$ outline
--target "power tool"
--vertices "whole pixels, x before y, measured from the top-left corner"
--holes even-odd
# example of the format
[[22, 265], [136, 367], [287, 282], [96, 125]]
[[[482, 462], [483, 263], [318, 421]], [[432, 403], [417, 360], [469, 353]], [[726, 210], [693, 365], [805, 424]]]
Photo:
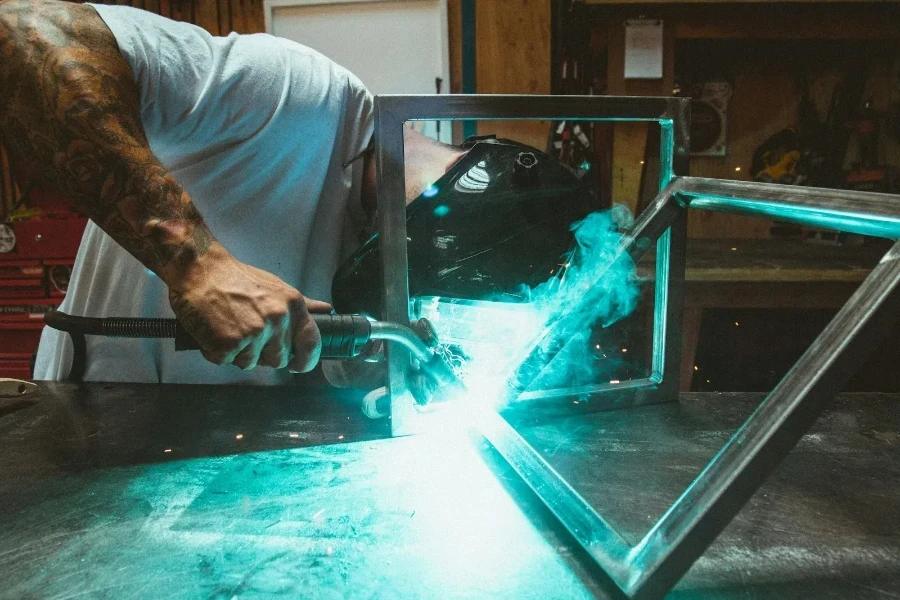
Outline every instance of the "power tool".
[[[359, 357], [370, 344], [377, 341], [393, 341], [405, 347], [418, 362], [422, 373], [432, 381], [429, 389], [464, 388], [452, 369], [434, 349], [438, 341], [433, 328], [426, 318], [420, 319], [409, 325], [373, 320], [359, 314], [310, 314], [321, 335], [321, 359], [347, 360]], [[73, 316], [56, 310], [45, 313], [44, 319], [47, 326], [68, 333], [73, 342], [74, 352], [72, 365], [68, 380], [82, 381], [86, 363], [86, 335], [97, 335], [109, 337], [174, 339], [176, 351], [199, 350], [200, 346], [176, 319], [154, 318], [98, 318]], [[447, 398], [450, 394], [413, 394], [419, 404], [428, 404], [434, 397]]]

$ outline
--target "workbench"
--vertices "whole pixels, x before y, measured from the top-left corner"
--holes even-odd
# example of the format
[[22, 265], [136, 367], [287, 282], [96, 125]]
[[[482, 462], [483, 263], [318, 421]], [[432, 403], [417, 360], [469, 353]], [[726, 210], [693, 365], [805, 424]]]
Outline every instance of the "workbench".
[[[843, 305], [889, 248], [891, 242], [869, 238], [864, 245], [836, 245], [806, 242], [796, 239], [689, 239], [687, 245], [685, 280], [685, 308], [682, 324], [683, 345], [681, 369], [681, 391], [690, 391], [701, 327], [707, 309], [794, 309], [799, 311], [821, 309], [838, 309]], [[638, 274], [649, 282], [653, 279], [654, 252], [638, 265]], [[651, 283], [646, 286], [645, 295], [650, 299]]]
[[[542, 598], [617, 598], [610, 585], [520, 479], [480, 437], [458, 428], [405, 438], [387, 439], [388, 423], [362, 418], [355, 393], [296, 388], [41, 383], [37, 394], [0, 403], [0, 598]], [[671, 598], [895, 598], [900, 586], [900, 395], [849, 394], [841, 396], [681, 582]], [[656, 520], [762, 398], [757, 394], [682, 394], [681, 402], [519, 425], [519, 431], [632, 541]]]

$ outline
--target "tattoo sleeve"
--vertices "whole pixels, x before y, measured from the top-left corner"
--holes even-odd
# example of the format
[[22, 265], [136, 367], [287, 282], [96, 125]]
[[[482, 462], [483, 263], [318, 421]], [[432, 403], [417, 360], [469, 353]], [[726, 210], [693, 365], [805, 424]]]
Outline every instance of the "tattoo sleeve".
[[139, 92], [129, 66], [119, 52], [115, 38], [92, 7], [48, 0], [0, 0], [0, 139], [18, 159], [32, 165], [115, 240], [167, 283], [206, 251], [215, 240], [187, 193], [159, 162], [148, 145], [139, 114]]

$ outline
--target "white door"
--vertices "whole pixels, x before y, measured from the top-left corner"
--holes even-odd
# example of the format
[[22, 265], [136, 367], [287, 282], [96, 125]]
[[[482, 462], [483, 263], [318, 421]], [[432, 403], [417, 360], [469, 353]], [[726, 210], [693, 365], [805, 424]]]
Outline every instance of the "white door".
[[[441, 93], [449, 92], [449, 57], [447, 37], [447, 0], [265, 0], [266, 31], [271, 34], [293, 40], [319, 51], [358, 76], [373, 94], [433, 94], [437, 92], [436, 79], [442, 79]], [[438, 137], [436, 122], [414, 124], [416, 128], [433, 137]], [[440, 125], [440, 140], [450, 143], [452, 135], [450, 125], [445, 122]]]

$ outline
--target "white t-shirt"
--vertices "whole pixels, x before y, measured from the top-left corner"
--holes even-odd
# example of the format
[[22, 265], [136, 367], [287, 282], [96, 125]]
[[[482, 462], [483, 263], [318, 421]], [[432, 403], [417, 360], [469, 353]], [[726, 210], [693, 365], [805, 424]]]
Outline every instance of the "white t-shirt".
[[[362, 161], [342, 167], [365, 148], [372, 134], [372, 97], [359, 80], [346, 70], [308, 47], [264, 34], [214, 37], [201, 28], [128, 7], [96, 5], [95, 9], [114, 35], [123, 56], [129, 64], [140, 89], [141, 117], [152, 151], [189, 193], [215, 236], [237, 259], [272, 273], [311, 298], [329, 301], [332, 275], [357, 239], [352, 232], [361, 220], [360, 193]], [[116, 316], [172, 317], [165, 284], [95, 225], [89, 223], [82, 239], [68, 291], [60, 310], [76, 315], [97, 317]], [[232, 366], [221, 367], [206, 362], [198, 351], [174, 352], [173, 340], [129, 340], [88, 336], [87, 381], [289, 384], [289, 373], [262, 367], [246, 372]], [[45, 327], [37, 358], [35, 379], [63, 379], [68, 375], [73, 348], [66, 335]]]

